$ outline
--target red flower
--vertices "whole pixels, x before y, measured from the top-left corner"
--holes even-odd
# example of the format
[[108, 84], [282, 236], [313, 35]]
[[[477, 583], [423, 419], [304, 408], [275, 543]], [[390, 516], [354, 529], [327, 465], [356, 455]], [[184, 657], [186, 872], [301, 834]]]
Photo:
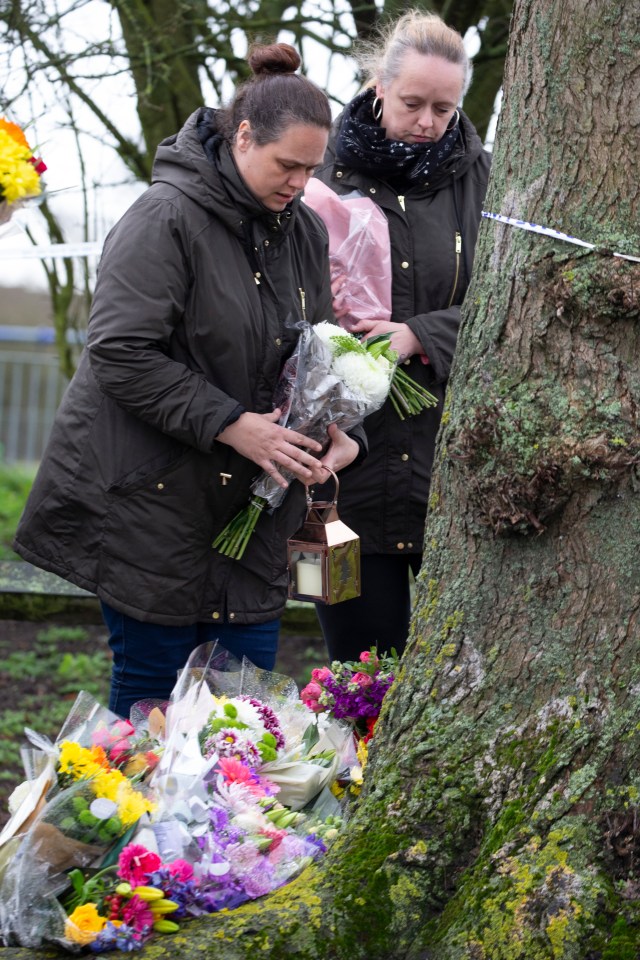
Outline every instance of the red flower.
[[370, 716], [366, 718], [366, 722], [367, 734], [362, 738], [365, 743], [368, 743], [373, 736], [375, 727], [378, 719], [378, 715], [374, 716]]

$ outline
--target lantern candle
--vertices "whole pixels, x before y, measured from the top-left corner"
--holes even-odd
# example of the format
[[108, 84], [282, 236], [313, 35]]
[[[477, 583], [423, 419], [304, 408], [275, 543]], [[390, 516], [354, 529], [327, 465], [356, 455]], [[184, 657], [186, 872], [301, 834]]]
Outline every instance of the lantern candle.
[[323, 597], [322, 572], [320, 557], [317, 560], [307, 559], [298, 560], [296, 564], [296, 579], [297, 593], [307, 596]]

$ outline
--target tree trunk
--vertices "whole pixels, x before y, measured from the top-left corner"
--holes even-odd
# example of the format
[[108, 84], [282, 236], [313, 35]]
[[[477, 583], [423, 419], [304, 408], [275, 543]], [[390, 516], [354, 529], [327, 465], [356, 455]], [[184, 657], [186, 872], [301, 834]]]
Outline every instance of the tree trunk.
[[[179, 130], [188, 116], [201, 105], [201, 90], [198, 72], [200, 60], [196, 39], [205, 21], [206, 3], [175, 4], [169, 0], [109, 0], [118, 13], [137, 96], [136, 106], [145, 143], [147, 168], [142, 171], [134, 170], [137, 176], [150, 180], [152, 164], [158, 142]], [[128, 160], [127, 154], [122, 154], [124, 161]]]
[[[321, 864], [270, 897], [234, 911], [185, 924], [179, 936], [153, 942], [142, 957], [218, 955], [230, 960], [295, 956], [304, 960], [623, 960], [640, 954], [640, 897], [635, 847], [640, 791], [640, 665], [638, 627], [640, 596], [636, 566], [640, 545], [637, 409], [640, 389], [640, 265], [485, 220], [439, 448], [411, 640], [376, 733], [362, 795], [343, 834]], [[630, 175], [638, 144], [638, 48], [640, 7], [635, 0], [516, 0], [488, 210], [542, 223], [612, 250], [640, 255], [638, 177]], [[33, 951], [5, 949], [2, 960], [36, 956]]]

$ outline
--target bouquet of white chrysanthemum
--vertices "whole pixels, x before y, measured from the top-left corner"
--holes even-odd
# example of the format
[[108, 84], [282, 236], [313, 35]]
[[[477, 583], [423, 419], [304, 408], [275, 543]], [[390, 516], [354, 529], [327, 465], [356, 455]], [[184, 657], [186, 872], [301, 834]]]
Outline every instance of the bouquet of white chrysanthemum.
[[[388, 335], [364, 341], [328, 321], [312, 326], [305, 322], [294, 352], [283, 368], [273, 404], [282, 410], [280, 424], [325, 444], [328, 438], [327, 431], [330, 424], [337, 423], [341, 430], [347, 431], [359, 424], [367, 416], [381, 407], [389, 393], [397, 361], [397, 354], [390, 348]], [[235, 516], [214, 540], [213, 547], [225, 555], [237, 559], [241, 558], [262, 511], [266, 508], [273, 509], [280, 505], [286, 493], [271, 476], [263, 472], [251, 486], [252, 495], [249, 504]]]

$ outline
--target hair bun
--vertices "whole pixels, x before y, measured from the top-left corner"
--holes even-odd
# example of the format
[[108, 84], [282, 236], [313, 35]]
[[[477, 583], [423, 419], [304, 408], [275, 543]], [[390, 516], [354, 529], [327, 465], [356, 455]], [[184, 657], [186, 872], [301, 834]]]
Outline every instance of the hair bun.
[[278, 43], [267, 45], [253, 45], [248, 52], [247, 60], [254, 75], [258, 77], [267, 75], [292, 74], [297, 70], [301, 63], [301, 59], [298, 53], [291, 45], [284, 43]]

